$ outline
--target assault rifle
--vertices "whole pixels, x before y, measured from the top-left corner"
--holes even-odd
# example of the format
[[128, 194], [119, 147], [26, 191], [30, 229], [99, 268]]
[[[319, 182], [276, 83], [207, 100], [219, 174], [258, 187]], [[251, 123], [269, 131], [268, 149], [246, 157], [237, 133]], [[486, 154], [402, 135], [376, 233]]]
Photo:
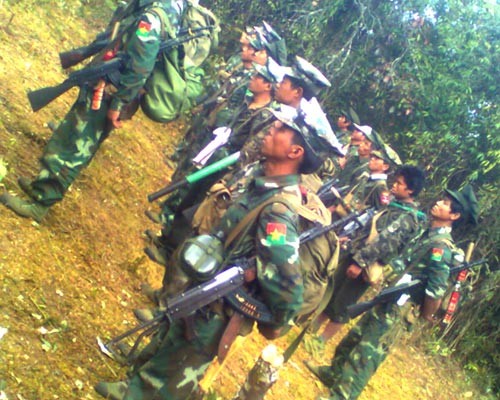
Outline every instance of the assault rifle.
[[[28, 92], [28, 98], [33, 111], [35, 112], [39, 110], [73, 87], [96, 82], [100, 79], [111, 74], [120, 72], [127, 63], [128, 56], [122, 53], [118, 53], [117, 57], [110, 60], [98, 64], [86, 66], [80, 70], [72, 72], [61, 84], [55, 86], [43, 88]], [[199, 34], [189, 35], [183, 38], [169, 39], [161, 43], [159, 52], [166, 51], [190, 40], [203, 36], [203, 33], [197, 33]]]
[[147, 196], [149, 202], [152, 202], [163, 196], [172, 192], [182, 187], [196, 182], [206, 177], [222, 170], [229, 166], [234, 164], [238, 161], [240, 156], [240, 152], [238, 151], [218, 161], [207, 166], [206, 167], [187, 176], [183, 179], [177, 182], [172, 183], [161, 189]]
[[[314, 239], [334, 229], [340, 237], [351, 237], [354, 233], [368, 224], [371, 220], [376, 211], [375, 208], [369, 208], [362, 212], [356, 211], [326, 226], [320, 225], [314, 227], [302, 233], [299, 238], [301, 244]], [[337, 228], [342, 228], [341, 230], [337, 230]]]
[[[118, 361], [123, 361], [123, 357], [116, 352], [114, 347], [124, 339], [141, 331], [127, 357], [128, 360], [132, 359], [138, 345], [144, 337], [151, 334], [158, 328], [160, 324], [165, 322], [169, 325], [175, 320], [188, 316], [202, 307], [216, 300], [224, 297], [228, 304], [238, 312], [259, 322], [272, 323], [273, 317], [266, 305], [248, 294], [242, 287], [245, 280], [245, 271], [255, 266], [254, 259], [244, 259], [234, 262], [230, 267], [219, 273], [208, 281], [195, 286], [176, 296], [167, 299], [165, 307], [152, 320], [142, 323], [105, 343], [98, 338], [98, 343], [103, 353]], [[348, 216], [326, 227], [327, 229], [321, 232], [315, 227], [303, 233], [299, 238], [301, 245], [313, 239], [329, 230], [335, 229], [352, 220]]]
[[[396, 301], [403, 295], [414, 295], [422, 290], [426, 282], [425, 277], [418, 277], [409, 282], [397, 285], [384, 289], [375, 297], [372, 300], [351, 305], [347, 307], [347, 311], [350, 318], [354, 318], [369, 310], [377, 305]], [[450, 275], [469, 269], [486, 262], [486, 259], [482, 259], [471, 263], [465, 263], [459, 266], [450, 269]]]
[[[88, 45], [73, 49], [65, 52], [61, 52], [59, 56], [62, 68], [66, 69], [78, 64], [86, 59], [95, 55], [114, 43], [110, 38], [110, 33], [108, 29], [106, 31], [99, 33], [94, 40]], [[214, 29], [214, 26], [208, 26], [206, 27], [202, 27], [191, 29], [184, 28], [179, 30], [176, 39], [170, 39], [178, 42], [179, 44], [206, 35], [205, 31]]]
[[348, 184], [339, 188], [336, 187], [339, 181], [337, 178], [332, 178], [326, 182], [320, 187], [316, 193], [324, 204], [328, 206], [333, 203], [337, 200], [342, 198], [348, 191], [350, 187]]

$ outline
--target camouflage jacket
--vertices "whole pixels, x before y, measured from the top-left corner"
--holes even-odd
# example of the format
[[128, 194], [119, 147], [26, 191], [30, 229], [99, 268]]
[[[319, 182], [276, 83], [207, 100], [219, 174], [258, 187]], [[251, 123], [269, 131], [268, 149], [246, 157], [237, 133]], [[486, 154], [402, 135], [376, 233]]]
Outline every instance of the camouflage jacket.
[[[175, 38], [179, 27], [182, 10], [178, 2], [171, 0], [162, 0], [164, 1], [153, 2], [139, 18], [137, 23], [124, 35], [120, 52], [124, 53], [126, 61], [118, 82], [112, 81], [115, 88], [111, 105], [111, 109], [118, 110], [136, 98], [152, 72], [157, 61], [161, 43], [168, 38]], [[160, 16], [160, 7], [168, 19], [166, 20]]]
[[343, 199], [348, 201], [348, 205], [359, 211], [367, 208], [374, 207], [377, 209], [381, 209], [389, 204], [389, 197], [390, 193], [387, 186], [387, 174], [370, 174], [365, 172], [359, 177], [355, 186], [349, 191], [350, 195], [348, 199]]
[[[299, 257], [299, 216], [282, 203], [271, 203], [264, 208], [241, 241], [236, 239], [231, 246], [240, 243], [236, 249], [229, 248], [232, 259], [256, 257], [257, 265], [257, 294], [268, 306], [278, 327], [284, 325], [296, 315], [302, 305], [304, 289]], [[245, 170], [244, 176], [231, 186], [234, 196], [233, 202], [223, 217], [215, 232], [223, 232], [227, 236], [248, 213], [264, 201], [278, 194], [286, 192], [298, 196], [300, 202], [299, 175], [293, 175], [270, 177], [265, 177], [260, 164], [256, 163]]]
[[[375, 238], [368, 243], [364, 240], [357, 240], [352, 252], [354, 261], [362, 268], [366, 268], [376, 262], [385, 265], [402, 253], [406, 246], [410, 244], [412, 240], [420, 236], [423, 232], [425, 220], [425, 214], [418, 211], [416, 203], [401, 203], [393, 200], [381, 213], [380, 217], [376, 219], [376, 229], [378, 233]], [[367, 238], [369, 231], [364, 231], [364, 237]]]
[[368, 169], [368, 163], [369, 159], [365, 158], [361, 159], [358, 155], [348, 157], [347, 161], [344, 167], [337, 176], [339, 180], [338, 185], [341, 186], [351, 185], [355, 183], [356, 177], [360, 177], [362, 173]]
[[439, 299], [443, 297], [449, 285], [450, 268], [456, 263], [460, 265], [463, 261], [463, 253], [454, 246], [451, 234], [451, 228], [429, 228], [413, 246], [405, 252], [407, 255], [403, 261], [406, 265], [406, 272], [426, 278], [425, 294], [434, 299]]

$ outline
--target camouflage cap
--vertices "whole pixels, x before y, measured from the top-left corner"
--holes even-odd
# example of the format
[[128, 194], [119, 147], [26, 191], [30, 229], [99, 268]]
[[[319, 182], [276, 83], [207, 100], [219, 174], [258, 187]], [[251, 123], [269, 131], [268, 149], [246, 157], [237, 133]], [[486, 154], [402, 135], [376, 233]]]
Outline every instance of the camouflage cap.
[[283, 68], [273, 59], [269, 57], [266, 65], [264, 66], [253, 62], [253, 66], [257, 74], [261, 75], [268, 81], [272, 83], [276, 83], [280, 82], [283, 78]]
[[384, 143], [381, 137], [371, 126], [365, 125], [359, 125], [355, 123], [353, 125], [355, 129], [364, 134], [365, 137], [373, 144], [374, 150], [378, 150], [382, 149], [385, 144]]
[[296, 79], [301, 82], [315, 95], [317, 95], [321, 89], [332, 86], [331, 84], [321, 71], [309, 62], [300, 56], [296, 56], [294, 63], [291, 67], [285, 67], [285, 75]]
[[286, 42], [267, 22], [263, 21], [263, 25], [250, 28], [247, 27], [246, 30], [249, 40], [251, 46], [257, 50], [261, 50], [265, 49], [268, 53], [269, 56], [276, 60], [278, 64], [285, 65], [287, 61], [287, 55]]
[[479, 214], [479, 207], [478, 202], [471, 185], [467, 184], [463, 189], [459, 191], [455, 191], [448, 189], [445, 190], [445, 192], [462, 206], [466, 215], [462, 217], [465, 222], [470, 222], [477, 225]]
[[305, 144], [303, 161], [300, 166], [299, 172], [302, 174], [309, 174], [319, 169], [323, 162], [326, 156], [324, 153], [325, 149], [329, 147], [325, 140], [316, 135], [315, 130], [308, 125], [299, 115], [293, 118], [293, 114], [275, 110], [272, 110], [274, 117], [285, 125], [297, 132], [302, 138]]
[[402, 165], [402, 162], [399, 156], [395, 150], [388, 145], [384, 143], [381, 149], [372, 151], [371, 154], [372, 155], [385, 161], [385, 162], [391, 166], [397, 166]]
[[359, 117], [352, 107], [349, 107], [348, 111], [342, 110], [340, 110], [340, 114], [344, 116], [347, 119], [354, 124], [360, 124], [360, 120]]

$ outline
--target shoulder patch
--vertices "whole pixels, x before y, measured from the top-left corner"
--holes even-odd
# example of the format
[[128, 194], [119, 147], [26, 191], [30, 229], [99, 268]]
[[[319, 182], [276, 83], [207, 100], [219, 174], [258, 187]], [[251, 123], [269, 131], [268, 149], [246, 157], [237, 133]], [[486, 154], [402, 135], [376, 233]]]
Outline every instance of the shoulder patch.
[[269, 246], [275, 245], [284, 245], [286, 242], [287, 225], [280, 223], [269, 222], [266, 226], [266, 241]]
[[384, 205], [388, 205], [390, 202], [390, 192], [385, 190], [381, 192], [379, 198], [380, 203]]
[[434, 261], [441, 261], [443, 256], [444, 250], [440, 248], [433, 248], [432, 251], [431, 259]]

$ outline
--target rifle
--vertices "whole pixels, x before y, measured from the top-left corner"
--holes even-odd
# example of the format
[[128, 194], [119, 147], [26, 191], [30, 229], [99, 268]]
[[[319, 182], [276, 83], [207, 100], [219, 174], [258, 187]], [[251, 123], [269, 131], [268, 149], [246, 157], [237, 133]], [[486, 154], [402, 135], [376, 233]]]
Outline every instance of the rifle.
[[342, 227], [342, 230], [339, 231], [339, 236], [346, 237], [352, 236], [353, 233], [365, 226], [371, 219], [375, 213], [375, 208], [370, 208], [362, 212], [356, 211], [326, 226], [320, 225], [315, 226], [304, 232], [299, 237], [299, 239], [301, 244], [314, 239], [332, 230], [337, 230], [337, 228]]
[[[63, 69], [66, 69], [78, 64], [88, 58], [93, 56], [108, 47], [112, 47], [117, 41], [111, 40], [110, 30], [108, 28], [106, 31], [99, 33], [93, 41], [89, 45], [80, 47], [64, 52], [59, 53], [60, 62]], [[195, 33], [199, 33], [208, 30], [213, 30], [215, 26], [209, 26], [205, 27], [202, 27], [191, 29], [184, 28], [179, 31], [177, 39], [169, 39], [172, 40], [182, 40], [182, 43], [205, 35], [204, 33], [193, 35]], [[184, 36], [187, 35], [185, 39], [178, 36]]]
[[[128, 56], [121, 54], [110, 60], [94, 65], [90, 65], [85, 67], [80, 70], [70, 73], [67, 79], [60, 84], [55, 86], [43, 88], [28, 92], [28, 98], [33, 111], [35, 112], [39, 110], [73, 87], [80, 86], [90, 82], [96, 82], [100, 79], [115, 72], [119, 72], [125, 66]], [[184, 38], [169, 39], [161, 43], [159, 53], [168, 50], [193, 39], [203, 36], [205, 34], [200, 33], [192, 35], [189, 35]]]
[[206, 167], [187, 176], [183, 179], [177, 182], [170, 184], [163, 188], [147, 196], [149, 202], [152, 202], [163, 196], [172, 192], [182, 187], [196, 182], [210, 175], [220, 171], [234, 164], [238, 161], [240, 156], [240, 152], [238, 151], [218, 161], [207, 166]]
[[332, 178], [326, 182], [320, 187], [316, 193], [324, 204], [327, 205], [340, 198], [340, 199], [346, 194], [349, 189], [349, 185], [346, 185], [339, 188], [335, 186], [340, 180], [336, 178]]
[[96, 81], [104, 76], [119, 70], [124, 66], [124, 57], [118, 57], [104, 62], [97, 65], [92, 65], [71, 73], [68, 78], [58, 85], [30, 91], [27, 95], [33, 111], [35, 112], [39, 110], [73, 87], [82, 85], [89, 82]]
[[[265, 304], [251, 296], [243, 288], [245, 270], [255, 267], [254, 259], [247, 260], [243, 259], [235, 262], [232, 266], [217, 274], [213, 278], [171, 298], [167, 299], [166, 305], [154, 319], [140, 324], [105, 343], [98, 338], [98, 342], [103, 353], [118, 361], [122, 361], [122, 357], [114, 351], [114, 346], [124, 339], [136, 333], [141, 332], [127, 356], [128, 360], [131, 360], [142, 338], [153, 333], [163, 321], [170, 325], [172, 321], [188, 316], [205, 305], [223, 297], [231, 307], [242, 314], [258, 321], [272, 324], [273, 318], [271, 313]], [[339, 227], [350, 216], [348, 216], [328, 226], [320, 234], [317, 227], [312, 228], [302, 234], [299, 238], [301, 245], [332, 229]]]
[[243, 285], [245, 270], [252, 267], [253, 263], [249, 261], [242, 260], [242, 261], [218, 274], [208, 281], [194, 287], [174, 297], [167, 300], [165, 308], [153, 319], [139, 325], [112, 339], [104, 344], [98, 339], [99, 346], [103, 352], [112, 358], [119, 360], [122, 358], [114, 351], [114, 346], [124, 339], [138, 332], [142, 331], [127, 357], [131, 359], [143, 337], [154, 332], [161, 323], [165, 322], [169, 325], [175, 320], [188, 316], [202, 307], [234, 291]]
[[[376, 296], [372, 300], [351, 305], [347, 307], [347, 311], [350, 318], [354, 318], [369, 310], [377, 305], [396, 301], [403, 295], [407, 294], [411, 295], [417, 293], [422, 289], [426, 282], [423, 277], [419, 277], [410, 282], [397, 285], [384, 289]], [[464, 263], [461, 265], [450, 269], [450, 275], [469, 269], [486, 262], [486, 259], [482, 259], [471, 263]]]

